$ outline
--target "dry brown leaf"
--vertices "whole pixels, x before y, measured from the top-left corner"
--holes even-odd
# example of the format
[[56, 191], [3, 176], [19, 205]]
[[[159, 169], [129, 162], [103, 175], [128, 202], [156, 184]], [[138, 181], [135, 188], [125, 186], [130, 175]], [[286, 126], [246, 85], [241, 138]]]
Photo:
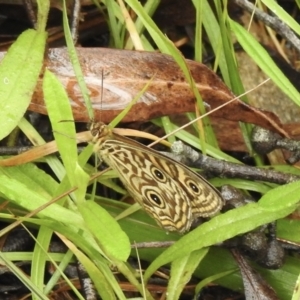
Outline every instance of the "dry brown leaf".
[[[195, 98], [179, 67], [171, 56], [153, 52], [145, 52], [98, 48], [77, 48], [79, 58], [95, 112], [96, 117], [107, 123], [122, 111], [143, 87], [154, 77], [148, 89], [138, 102], [124, 118], [123, 122], [143, 121], [162, 116], [194, 111]], [[64, 85], [69, 95], [75, 119], [79, 121], [89, 121], [82, 97], [78, 87], [71, 63], [68, 58], [67, 49], [63, 48], [49, 49], [48, 57], [45, 62], [46, 67], [56, 74], [59, 79]], [[216, 108], [234, 98], [233, 94], [214, 72], [202, 64], [191, 60], [186, 60], [194, 79], [203, 99], [212, 109]], [[222, 118], [233, 121], [239, 121], [255, 124], [277, 132], [287, 137], [278, 118], [274, 114], [254, 108], [237, 99], [232, 103], [213, 113], [213, 117]], [[47, 113], [43, 100], [42, 89], [42, 79], [38, 84], [29, 109], [36, 112]], [[103, 83], [103, 98], [101, 95], [102, 85]]]

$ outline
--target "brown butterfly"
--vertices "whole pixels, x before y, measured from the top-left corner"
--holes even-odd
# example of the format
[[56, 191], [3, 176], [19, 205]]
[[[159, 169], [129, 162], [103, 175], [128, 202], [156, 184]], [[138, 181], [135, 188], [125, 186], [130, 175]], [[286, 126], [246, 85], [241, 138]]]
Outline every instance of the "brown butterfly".
[[95, 150], [101, 159], [108, 165], [115, 170], [129, 193], [157, 222], [159, 225], [168, 231], [177, 231], [181, 233], [188, 231], [194, 220], [199, 217], [209, 217], [214, 215], [222, 209], [223, 201], [219, 192], [207, 181], [203, 177], [192, 171], [184, 165], [166, 156], [131, 139], [115, 134], [106, 124], [91, 122], [90, 129], [95, 145]]

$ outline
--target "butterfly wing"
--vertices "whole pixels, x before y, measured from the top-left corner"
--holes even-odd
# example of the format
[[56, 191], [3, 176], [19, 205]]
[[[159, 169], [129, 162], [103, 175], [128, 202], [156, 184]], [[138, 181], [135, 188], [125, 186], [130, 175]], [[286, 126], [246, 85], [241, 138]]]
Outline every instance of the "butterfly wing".
[[192, 212], [194, 219], [200, 217], [210, 217], [216, 214], [223, 208], [224, 202], [218, 190], [214, 187], [204, 178], [200, 175], [194, 172], [182, 164], [179, 164], [177, 167], [178, 176], [179, 180], [179, 184], [186, 193], [191, 203], [192, 208]]
[[211, 184], [198, 174], [192, 171], [184, 165], [170, 158], [163, 155], [158, 152], [128, 138], [110, 133], [101, 136], [97, 146], [97, 151], [102, 159], [117, 172], [121, 180], [128, 191], [131, 195], [151, 216], [155, 218], [158, 224], [169, 231], [174, 231], [185, 232], [189, 229], [194, 219], [201, 216], [206, 217], [212, 216], [221, 210], [223, 204], [223, 200], [218, 191]]
[[176, 182], [164, 169], [164, 167], [152, 153], [146, 153], [138, 147], [135, 147], [131, 144], [121, 142], [117, 140], [106, 140], [100, 145], [99, 154], [104, 161], [118, 173], [120, 179], [132, 197], [156, 220], [159, 225], [169, 231], [185, 232], [189, 229], [193, 220], [192, 215], [191, 205], [187, 196]]
[[146, 155], [154, 166], [160, 170], [163, 170], [169, 177], [175, 181], [174, 183], [180, 190], [182, 196], [183, 193], [187, 197], [189, 202], [191, 203], [193, 219], [200, 217], [211, 217], [220, 211], [224, 204], [222, 197], [217, 189], [209, 183], [206, 179], [183, 164], [137, 142], [122, 136], [116, 135], [117, 139], [124, 144], [125, 148], [127, 144], [131, 148], [137, 149], [141, 152], [141, 156]]
[[[208, 182], [205, 178], [189, 169], [188, 167], [160, 153], [141, 144], [137, 143], [142, 154], [147, 154], [153, 165], [160, 170], [163, 170], [170, 178], [174, 180], [174, 183], [180, 191], [180, 195], [184, 195], [184, 198], [188, 200], [191, 203], [193, 220], [199, 217], [210, 217], [219, 212], [222, 208], [224, 203], [219, 191]], [[135, 141], [129, 140], [135, 143]]]

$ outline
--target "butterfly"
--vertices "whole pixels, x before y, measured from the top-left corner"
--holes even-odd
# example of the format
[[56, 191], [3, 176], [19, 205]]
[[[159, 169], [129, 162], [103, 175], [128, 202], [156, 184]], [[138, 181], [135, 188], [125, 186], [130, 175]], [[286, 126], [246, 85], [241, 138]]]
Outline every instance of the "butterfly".
[[189, 230], [194, 220], [200, 217], [211, 217], [220, 211], [223, 205], [223, 200], [218, 190], [211, 185], [207, 180], [184, 165], [164, 155], [129, 138], [114, 133], [108, 126], [101, 122], [91, 122], [90, 127], [90, 131], [93, 137], [94, 149], [102, 161], [115, 170], [128, 192], [142, 207], [150, 216], [152, 216], [161, 227], [168, 231], [175, 231], [183, 233]]

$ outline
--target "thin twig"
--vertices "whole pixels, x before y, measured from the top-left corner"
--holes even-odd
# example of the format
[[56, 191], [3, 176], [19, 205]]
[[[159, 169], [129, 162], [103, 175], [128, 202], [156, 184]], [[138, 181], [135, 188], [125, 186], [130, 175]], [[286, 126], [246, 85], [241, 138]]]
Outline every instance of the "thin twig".
[[[186, 145], [180, 141], [178, 141], [172, 144], [173, 155], [167, 155], [172, 158], [177, 160], [177, 154], [179, 159], [186, 158], [193, 167], [199, 168], [211, 174], [216, 175], [220, 177], [233, 178], [241, 178], [251, 180], [256, 180], [274, 183], [279, 184], [284, 184], [295, 181], [300, 180], [300, 176], [268, 169], [266, 169], [229, 162], [216, 159], [206, 156], [196, 151], [192, 148], [190, 146]], [[182, 162], [186, 164], [186, 161]]]

